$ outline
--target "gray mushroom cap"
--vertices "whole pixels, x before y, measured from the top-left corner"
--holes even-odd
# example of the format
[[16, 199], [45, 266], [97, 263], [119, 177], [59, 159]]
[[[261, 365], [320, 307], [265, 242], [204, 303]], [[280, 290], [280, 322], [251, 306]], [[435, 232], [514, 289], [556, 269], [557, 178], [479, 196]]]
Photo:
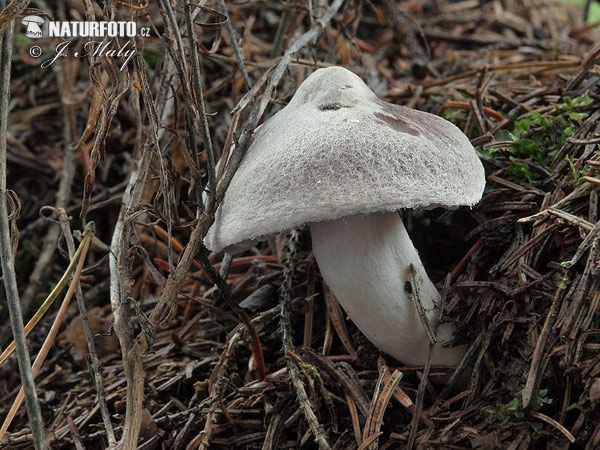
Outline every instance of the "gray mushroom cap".
[[205, 240], [207, 247], [215, 251], [249, 240], [256, 239], [311, 223], [338, 219], [347, 216], [433, 205], [447, 206], [472, 205], [480, 200], [485, 184], [483, 166], [468, 139], [456, 126], [437, 116], [380, 100], [357, 75], [341, 67], [318, 69], [303, 82], [288, 105], [259, 127], [231, 182]]

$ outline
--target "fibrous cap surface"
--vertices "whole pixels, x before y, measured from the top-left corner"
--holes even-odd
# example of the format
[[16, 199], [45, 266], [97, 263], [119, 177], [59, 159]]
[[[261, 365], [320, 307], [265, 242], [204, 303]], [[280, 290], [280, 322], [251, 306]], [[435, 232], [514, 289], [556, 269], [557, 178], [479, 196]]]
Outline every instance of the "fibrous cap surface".
[[214, 252], [246, 240], [259, 238], [294, 228], [303, 224], [337, 219], [347, 216], [436, 204], [444, 206], [473, 205], [480, 200], [485, 184], [484, 170], [475, 151], [467, 138], [455, 125], [437, 116], [380, 100], [357, 75], [341, 67], [318, 69], [303, 82], [288, 105], [258, 128], [216, 214], [215, 221], [206, 238], [206, 246]]

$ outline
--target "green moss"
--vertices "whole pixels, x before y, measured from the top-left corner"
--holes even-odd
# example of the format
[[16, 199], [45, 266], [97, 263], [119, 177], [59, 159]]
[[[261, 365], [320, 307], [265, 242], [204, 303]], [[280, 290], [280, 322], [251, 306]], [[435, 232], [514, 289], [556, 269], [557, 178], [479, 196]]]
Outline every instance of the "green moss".
[[[515, 121], [511, 131], [500, 131], [495, 138], [500, 141], [505, 140], [512, 141], [512, 145], [480, 151], [484, 155], [492, 158], [502, 155], [507, 156], [508, 162], [505, 172], [506, 177], [521, 180], [525, 180], [533, 185], [540, 179], [540, 171], [532, 170], [532, 164], [548, 169], [548, 165], [557, 154], [559, 150], [581, 125], [590, 114], [580, 110], [595, 101], [587, 92], [581, 96], [573, 98], [565, 98], [564, 103], [555, 106], [554, 110], [543, 115], [536, 111], [527, 114]], [[579, 175], [575, 170], [574, 175], [574, 185], [578, 183]]]
[[498, 405], [494, 408], [489, 408], [485, 410], [485, 412], [498, 418], [502, 423], [506, 423], [512, 420], [524, 421], [537, 433], [542, 430], [542, 424], [539, 422], [531, 420], [531, 416], [527, 414], [527, 411], [537, 411], [547, 404], [552, 404], [553, 400], [547, 396], [548, 392], [547, 389], [542, 389], [535, 393], [532, 397], [526, 409], [523, 405], [521, 396], [515, 398], [507, 404], [502, 404]]

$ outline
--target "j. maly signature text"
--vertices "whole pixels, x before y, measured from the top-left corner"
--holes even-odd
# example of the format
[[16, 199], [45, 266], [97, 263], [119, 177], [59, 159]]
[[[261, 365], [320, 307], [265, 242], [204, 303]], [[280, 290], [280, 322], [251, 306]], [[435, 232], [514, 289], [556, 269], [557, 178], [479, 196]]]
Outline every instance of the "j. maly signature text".
[[[120, 48], [115, 45], [111, 39], [107, 41], [89, 41], [85, 43], [80, 51], [73, 51], [72, 56], [79, 58], [84, 58], [90, 56], [98, 57], [119, 58], [122, 62], [120, 69], [121, 71], [135, 55], [136, 51], [134, 44], [130, 41], [126, 41]], [[40, 65], [43, 68], [49, 67], [61, 57], [67, 57], [70, 53], [69, 48], [72, 41], [65, 41], [57, 45], [56, 49], [56, 53], [52, 58], [45, 61]]]

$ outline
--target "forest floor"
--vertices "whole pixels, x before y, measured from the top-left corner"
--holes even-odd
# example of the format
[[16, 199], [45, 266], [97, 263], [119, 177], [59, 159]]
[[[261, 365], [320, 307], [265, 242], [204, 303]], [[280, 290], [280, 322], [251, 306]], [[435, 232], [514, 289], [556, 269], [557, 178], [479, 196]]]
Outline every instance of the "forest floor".
[[[234, 41], [218, 3], [191, 9], [200, 56], [196, 65], [189, 45], [183, 3], [163, 11], [153, 4], [128, 7], [128, 2], [94, 4], [72, 1], [33, 3], [54, 20], [80, 20], [87, 15], [133, 21], [152, 30], [149, 37], [136, 38], [137, 54], [122, 70], [118, 58], [67, 56], [44, 68], [30, 53], [34, 42], [47, 55], [55, 50], [57, 39], [29, 40], [18, 19], [16, 23], [6, 142], [16, 270], [24, 317], [30, 319], [70, 265], [69, 235], [93, 220], [96, 231], [79, 278], [100, 365], [90, 364], [83, 324], [75, 299], [65, 312], [58, 335], [43, 346], [65, 295], [61, 295], [28, 338], [31, 354], [50, 349], [36, 381], [48, 441], [52, 449], [105, 449], [111, 442], [98, 400], [97, 385], [104, 385], [104, 399], [117, 440], [140, 425], [140, 449], [276, 449], [280, 448], [389, 449], [600, 449], [600, 221], [598, 203], [600, 184], [600, 49], [596, 24], [583, 24], [581, 7], [546, 1], [347, 1], [320, 27], [328, 1], [227, 1]], [[224, 283], [220, 276], [222, 254], [211, 254], [200, 244], [211, 219], [201, 210], [215, 200], [209, 185], [234, 173], [211, 166], [233, 147], [243, 149], [256, 125], [280, 109], [314, 68], [340, 65], [355, 71], [383, 100], [434, 113], [452, 121], [469, 137], [485, 166], [487, 183], [482, 201], [472, 208], [407, 211], [404, 220], [429, 274], [444, 296], [444, 318], [457, 323], [456, 343], [470, 346], [460, 368], [406, 367], [374, 348], [345, 316], [323, 282], [313, 256], [308, 230], [278, 235], [233, 258]], [[21, 385], [15, 357], [0, 366], [0, 420], [4, 421]], [[34, 448], [26, 412], [22, 405], [0, 443], [0, 448]], [[426, 372], [446, 375], [447, 384], [420, 382]], [[125, 303], [116, 324], [110, 302]], [[0, 329], [2, 348], [10, 342], [10, 327]], [[0, 302], [0, 320], [8, 325], [6, 305]], [[202, 84], [206, 115], [200, 106], [198, 86]], [[110, 288], [116, 283], [124, 286], [119, 299]], [[110, 253], [121, 266], [110, 273]], [[201, 137], [205, 117], [211, 140]]]

